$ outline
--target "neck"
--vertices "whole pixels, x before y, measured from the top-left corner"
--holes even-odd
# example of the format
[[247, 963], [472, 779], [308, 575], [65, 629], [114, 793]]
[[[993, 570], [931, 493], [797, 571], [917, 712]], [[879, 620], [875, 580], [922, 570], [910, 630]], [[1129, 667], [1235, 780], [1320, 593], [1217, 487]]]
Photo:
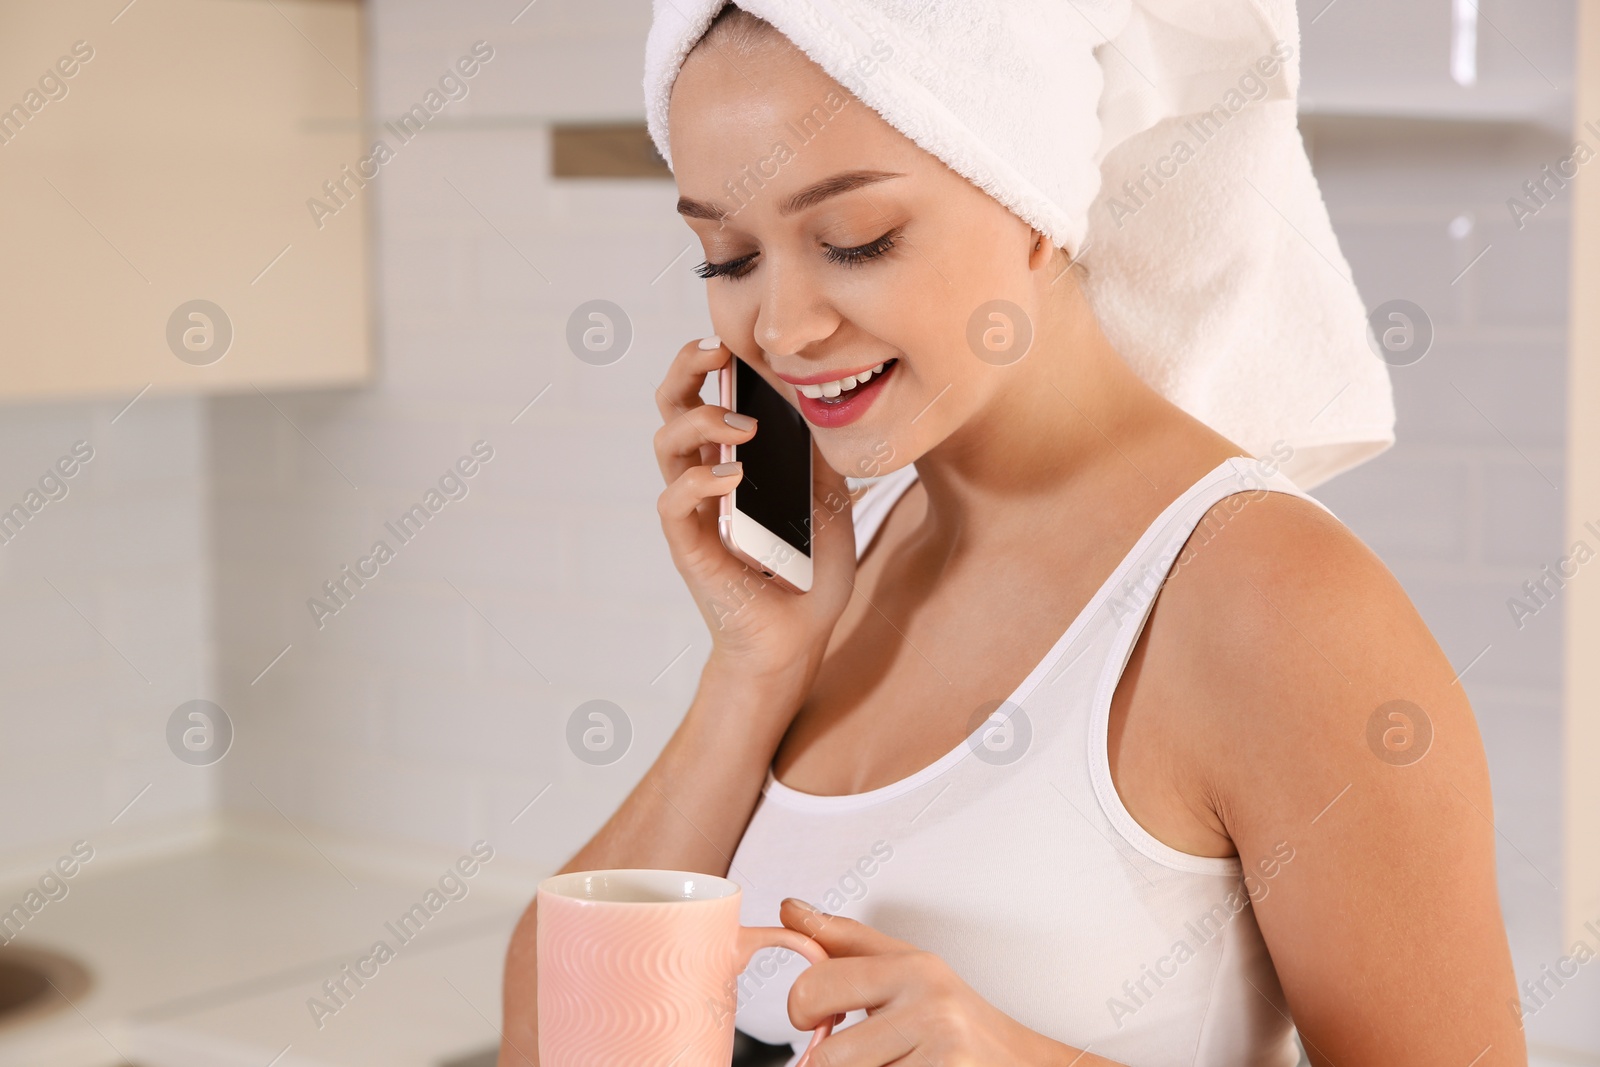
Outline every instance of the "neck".
[[1083, 487], [1102, 492], [1108, 477], [1142, 494], [1157, 491], [1140, 470], [1150, 464], [1140, 461], [1154, 427], [1181, 414], [1133, 373], [1104, 336], [1075, 287], [1038, 331], [1030, 351], [1020, 361], [998, 371], [1007, 377], [988, 403], [958, 429], [915, 461], [927, 500], [923, 529], [931, 538], [953, 540], [959, 534], [967, 545], [988, 535], [1006, 536], [1019, 523], [1032, 528], [1042, 509], [1058, 508]]

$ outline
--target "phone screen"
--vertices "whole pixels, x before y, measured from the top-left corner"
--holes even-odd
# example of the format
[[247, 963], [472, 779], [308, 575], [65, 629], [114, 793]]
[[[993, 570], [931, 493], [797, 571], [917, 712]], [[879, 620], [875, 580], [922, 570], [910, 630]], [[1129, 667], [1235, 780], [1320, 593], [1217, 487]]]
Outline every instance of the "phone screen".
[[810, 558], [811, 554], [811, 433], [803, 415], [743, 360], [733, 355], [735, 382], [735, 409], [758, 419], [758, 428], [750, 441], [735, 446], [735, 457], [743, 464], [743, 477], [733, 494], [733, 506]]

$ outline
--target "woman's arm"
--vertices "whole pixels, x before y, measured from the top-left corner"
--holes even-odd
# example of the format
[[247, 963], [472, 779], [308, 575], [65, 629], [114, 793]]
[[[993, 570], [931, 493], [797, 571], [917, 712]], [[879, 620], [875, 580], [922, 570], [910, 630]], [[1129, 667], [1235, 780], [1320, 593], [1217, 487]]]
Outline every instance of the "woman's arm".
[[[758, 798], [766, 770], [798, 699], [793, 686], [735, 675], [709, 662], [691, 707], [658, 758], [622, 804], [587, 844], [559, 872], [620, 868], [655, 868], [697, 871], [724, 876]], [[507, 954], [503, 984], [503, 1037], [498, 1067], [537, 1067], [535, 953], [535, 904], [530, 903], [513, 933]]]
[[[670, 553], [710, 631], [713, 646], [692, 705], [665, 748], [630, 795], [591, 840], [559, 872], [620, 868], [680, 869], [724, 875], [752, 813], [777, 746], [809, 690], [833, 630], [854, 586], [855, 538], [847, 483], [813, 448], [814, 500], [830, 503], [827, 515], [813, 514], [814, 584], [807, 595], [794, 595], [760, 578], [723, 548], [717, 529], [718, 501], [743, 479], [737, 464], [715, 464], [720, 445], [747, 442], [760, 430], [755, 421], [702, 401], [699, 394], [707, 375], [729, 362], [730, 351], [715, 337], [683, 344], [655, 395], [663, 423], [654, 437], [655, 456], [667, 487], [658, 499], [658, 512]], [[501, 1067], [536, 1067], [535, 903], [529, 905], [513, 933], [504, 966]]]
[[691, 870], [724, 876], [753, 810], [778, 743], [802, 696], [789, 686], [733, 674], [708, 663], [690, 709], [654, 764], [618, 809], [562, 871], [636, 867]]
[[[1392, 575], [1347, 529], [1307, 502], [1274, 494], [1251, 502], [1230, 520], [1225, 534], [1200, 548], [1158, 600], [1148, 636], [1143, 699], [1183, 701], [1182, 745], [1195, 753], [1188, 790], [1243, 856], [1254, 910], [1312, 1065], [1402, 1062], [1413, 1067], [1526, 1064], [1512, 965], [1497, 893], [1493, 815], [1485, 755], [1469, 704], [1457, 674]], [[1271, 861], [1292, 847], [1292, 864]]]

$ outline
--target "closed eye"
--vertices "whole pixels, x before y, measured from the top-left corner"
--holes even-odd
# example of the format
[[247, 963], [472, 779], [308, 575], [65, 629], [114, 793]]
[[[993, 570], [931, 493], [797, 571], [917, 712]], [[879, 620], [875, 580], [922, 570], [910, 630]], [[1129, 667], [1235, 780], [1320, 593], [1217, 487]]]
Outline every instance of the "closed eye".
[[747, 267], [754, 259], [757, 254], [753, 253], [733, 260], [720, 263], [703, 262], [693, 269], [701, 278], [727, 277], [737, 279], [748, 273]]
[[885, 254], [894, 247], [900, 231], [897, 227], [865, 245], [842, 249], [825, 246], [825, 255], [830, 261], [849, 266], [853, 266]]
[[[900, 228], [895, 228], [869, 243], [849, 248], [840, 248], [824, 245], [824, 256], [830, 261], [846, 267], [855, 267], [885, 254], [897, 245], [896, 239], [901, 232]], [[695, 268], [695, 272], [702, 278], [726, 277], [732, 279], [742, 278], [750, 272], [759, 253], [753, 253], [722, 263], [703, 262]]]

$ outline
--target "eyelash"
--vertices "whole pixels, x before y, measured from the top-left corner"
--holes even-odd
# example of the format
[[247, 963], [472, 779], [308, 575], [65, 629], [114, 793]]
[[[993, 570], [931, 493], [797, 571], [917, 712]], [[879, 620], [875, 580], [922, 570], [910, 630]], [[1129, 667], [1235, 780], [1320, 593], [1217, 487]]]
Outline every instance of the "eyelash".
[[[864, 245], [841, 249], [827, 245], [824, 254], [830, 261], [846, 267], [855, 267], [885, 254], [896, 246], [900, 229], [896, 228]], [[727, 277], [735, 281], [749, 273], [750, 264], [756, 254], [752, 254], [720, 264], [705, 262], [693, 269], [701, 278]]]

